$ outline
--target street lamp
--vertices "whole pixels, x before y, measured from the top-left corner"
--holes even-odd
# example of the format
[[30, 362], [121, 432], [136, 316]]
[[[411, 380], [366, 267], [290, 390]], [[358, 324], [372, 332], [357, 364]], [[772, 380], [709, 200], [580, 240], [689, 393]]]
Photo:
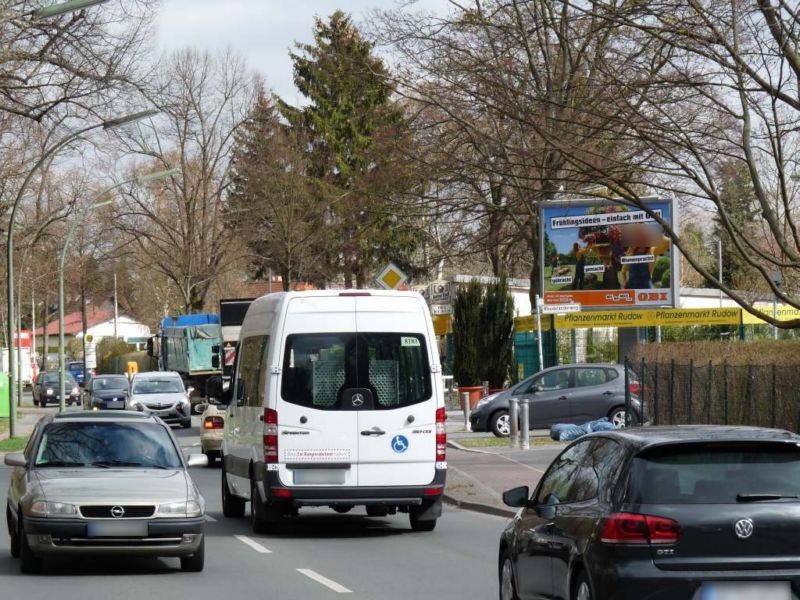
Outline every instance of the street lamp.
[[[90, 131], [100, 128], [107, 129], [125, 124], [157, 114], [156, 109], [132, 114], [123, 117], [108, 120], [83, 128], [64, 137], [44, 152], [26, 176], [12, 204], [7, 232], [7, 268], [6, 272], [7, 284], [7, 329], [9, 344], [9, 365], [14, 365], [14, 346], [13, 342], [14, 324], [14, 293], [13, 270], [13, 253], [14, 233], [17, 211], [23, 196], [34, 175], [48, 160], [52, 156], [67, 145]], [[9, 421], [9, 436], [14, 438], [16, 431], [16, 414], [14, 398], [14, 370], [12, 366], [9, 370], [9, 404], [10, 408]]]
[[[65, 319], [64, 310], [64, 269], [67, 249], [78, 226], [82, 223], [88, 211], [114, 203], [113, 199], [94, 202], [83, 207], [79, 210], [74, 220], [70, 225], [64, 241], [60, 255], [59, 268], [59, 411], [63, 412], [65, 408], [65, 354], [64, 323]], [[150, 173], [121, 182], [106, 189], [94, 198], [98, 200], [118, 188], [130, 183], [142, 184], [167, 177], [180, 172], [177, 168]]]
[[70, 0], [68, 1], [43, 7], [32, 12], [32, 15], [36, 18], [46, 18], [58, 16], [71, 12], [73, 12], [96, 5], [103, 4], [109, 0]]

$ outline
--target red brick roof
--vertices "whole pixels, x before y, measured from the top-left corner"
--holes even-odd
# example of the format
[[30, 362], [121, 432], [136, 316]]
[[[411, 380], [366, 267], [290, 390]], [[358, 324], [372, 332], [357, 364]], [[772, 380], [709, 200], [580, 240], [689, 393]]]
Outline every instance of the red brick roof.
[[[87, 320], [87, 329], [95, 326], [99, 324], [113, 319], [114, 315], [113, 307], [106, 305], [99, 307], [90, 304], [86, 306]], [[64, 329], [65, 335], [77, 335], [83, 331], [81, 313], [81, 311], [76, 311], [65, 315], [64, 324]], [[58, 335], [59, 331], [59, 322], [57, 318], [47, 325], [47, 331], [48, 335]], [[40, 336], [44, 336], [44, 328], [37, 328], [36, 333]]]

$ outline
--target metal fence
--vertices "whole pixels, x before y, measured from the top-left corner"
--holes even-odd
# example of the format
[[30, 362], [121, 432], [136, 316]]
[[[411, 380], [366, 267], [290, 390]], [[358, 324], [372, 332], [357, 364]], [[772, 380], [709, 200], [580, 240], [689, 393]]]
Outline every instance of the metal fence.
[[639, 396], [642, 401], [645, 420], [654, 425], [698, 424], [745, 425], [781, 428], [800, 432], [800, 367], [765, 365], [736, 365], [705, 363], [652, 363], [626, 361], [633, 384], [639, 383]]

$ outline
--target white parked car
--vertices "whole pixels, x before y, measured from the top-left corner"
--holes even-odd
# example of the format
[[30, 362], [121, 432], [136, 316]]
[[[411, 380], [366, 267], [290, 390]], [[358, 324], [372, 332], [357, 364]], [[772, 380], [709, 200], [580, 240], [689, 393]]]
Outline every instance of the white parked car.
[[189, 396], [193, 388], [186, 389], [179, 374], [175, 372], [151, 372], [135, 373], [131, 381], [130, 392], [128, 399], [128, 405], [131, 410], [140, 410], [157, 416], [169, 424], [179, 424], [185, 428], [191, 428], [191, 406]]
[[446, 470], [445, 410], [438, 352], [429, 311], [423, 298], [418, 293], [386, 291], [329, 291], [274, 293], [253, 301], [243, 322], [231, 389], [223, 394], [221, 377], [210, 381], [209, 396], [221, 398], [228, 406], [224, 429], [222, 477], [223, 511], [226, 516], [242, 516], [247, 501], [251, 501], [251, 520], [255, 531], [267, 531], [304, 506], [328, 506], [341, 513], [361, 504], [372, 517], [407, 511], [413, 530], [432, 531], [441, 512]]

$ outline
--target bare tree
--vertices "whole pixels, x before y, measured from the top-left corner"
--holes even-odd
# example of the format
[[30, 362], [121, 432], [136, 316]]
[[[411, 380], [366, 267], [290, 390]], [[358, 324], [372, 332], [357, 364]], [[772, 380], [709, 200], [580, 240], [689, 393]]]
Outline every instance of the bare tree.
[[[596, 15], [580, 11], [565, 2], [545, 0], [478, 0], [465, 4], [452, 1], [453, 8], [446, 18], [392, 11], [384, 14], [374, 27], [377, 37], [400, 53], [403, 63], [398, 75], [400, 92], [418, 105], [422, 120], [437, 131], [436, 142], [420, 160], [445, 167], [445, 181], [453, 181], [459, 173], [468, 173], [460, 188], [482, 193], [453, 194], [451, 207], [463, 209], [488, 220], [487, 230], [491, 245], [508, 235], [505, 223], [528, 245], [532, 300], [539, 284], [539, 204], [555, 198], [562, 190], [573, 190], [594, 181], [597, 169], [628, 169], [626, 162], [608, 158], [623, 151], [619, 139], [601, 133], [617, 124], [602, 107], [610, 103], [607, 62], [613, 48], [613, 25]], [[566, 160], [573, 155], [584, 162]]]
[[180, 294], [183, 310], [193, 312], [203, 309], [208, 290], [219, 275], [230, 269], [238, 248], [231, 240], [237, 233], [226, 227], [224, 210], [230, 178], [231, 153], [234, 133], [247, 116], [259, 83], [246, 71], [243, 61], [229, 53], [216, 57], [192, 50], [182, 50], [165, 59], [148, 97], [162, 111], [162, 116], [135, 132], [122, 134], [123, 148], [140, 156], [139, 172], [179, 167], [181, 173], [142, 188], [134, 188], [125, 192], [116, 217], [117, 227], [138, 250], [133, 256], [144, 266], [170, 280]]
[[0, 4], [0, 95], [0, 113], [13, 114], [39, 121], [49, 118], [54, 111], [68, 109], [73, 115], [84, 116], [102, 111], [111, 99], [135, 90], [142, 78], [140, 62], [150, 30], [150, 23], [157, 0], [122, 0], [52, 18], [37, 18], [33, 11], [53, 2], [42, 0], [3, 0]]

